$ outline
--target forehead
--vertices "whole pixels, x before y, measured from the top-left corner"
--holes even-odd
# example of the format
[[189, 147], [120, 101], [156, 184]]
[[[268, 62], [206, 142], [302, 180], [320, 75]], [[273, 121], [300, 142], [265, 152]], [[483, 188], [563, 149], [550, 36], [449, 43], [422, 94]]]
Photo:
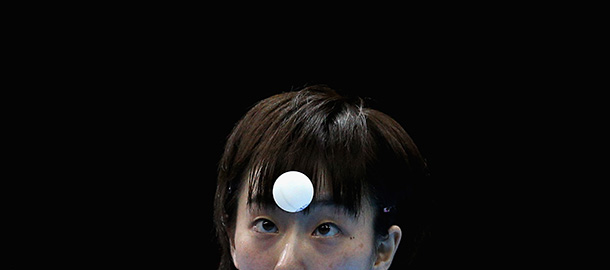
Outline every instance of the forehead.
[[[328, 162], [319, 162], [317, 166], [290, 166], [290, 171], [297, 171], [306, 175], [312, 182], [314, 191], [313, 202], [321, 202], [317, 204], [328, 206], [333, 206], [343, 209], [351, 214], [357, 216], [362, 206], [370, 201], [369, 189], [364, 188], [364, 180], [360, 177], [347, 175], [344, 170], [339, 170], [343, 173], [333, 173]], [[260, 166], [245, 175], [242, 188], [245, 193], [248, 205], [253, 205], [259, 207], [276, 207], [273, 191], [274, 185], [280, 175], [288, 170], [284, 168], [276, 169], [268, 169], [276, 166]], [[305, 212], [310, 208], [308, 207]]]
[[[327, 190], [323, 190], [315, 194], [311, 203], [304, 209], [298, 213], [308, 215], [319, 210], [329, 210], [338, 214], [342, 214], [354, 217], [355, 218], [364, 212], [370, 212], [369, 207], [373, 206], [368, 198], [362, 198], [360, 201], [361, 203], [359, 207], [353, 209], [338, 201], [333, 198], [332, 193]], [[270, 200], [264, 196], [257, 194], [252, 195], [250, 199], [245, 192], [241, 192], [239, 200], [241, 205], [242, 204], [248, 208], [254, 210], [283, 211], [278, 207], [273, 199]]]

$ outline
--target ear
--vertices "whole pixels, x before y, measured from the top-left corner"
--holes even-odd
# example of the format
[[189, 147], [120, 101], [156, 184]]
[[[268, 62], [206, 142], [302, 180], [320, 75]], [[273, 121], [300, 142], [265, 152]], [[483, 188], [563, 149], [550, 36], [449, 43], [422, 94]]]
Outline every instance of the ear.
[[239, 269], [239, 267], [236, 260], [235, 247], [234, 239], [233, 237], [229, 237], [230, 248], [230, 252], [234, 266], [238, 269]]
[[232, 242], [231, 243], [230, 251], [233, 263], [236, 267], [236, 268], [240, 269], [239, 268], [236, 263], [235, 248]]
[[380, 270], [389, 269], [396, 251], [398, 247], [401, 240], [402, 234], [401, 230], [398, 226], [394, 225], [388, 229], [388, 235], [384, 238], [380, 240], [377, 244], [376, 260], [373, 269]]

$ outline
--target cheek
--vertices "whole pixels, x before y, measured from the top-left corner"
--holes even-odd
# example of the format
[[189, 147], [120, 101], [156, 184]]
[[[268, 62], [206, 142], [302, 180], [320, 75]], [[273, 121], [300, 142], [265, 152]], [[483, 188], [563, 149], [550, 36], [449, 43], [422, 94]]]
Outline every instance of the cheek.
[[[312, 243], [309, 249], [301, 250], [303, 262], [310, 269], [348, 269], [355, 270], [359, 269], [366, 270], [370, 269], [373, 264], [373, 249], [371, 244], [360, 241], [356, 239], [347, 239], [336, 245], [319, 245]], [[273, 269], [278, 261], [281, 251], [276, 250], [271, 243], [263, 244], [259, 243], [255, 240], [236, 233], [236, 238], [235, 261], [240, 270], [261, 269]], [[261, 246], [269, 245], [266, 248]]]
[[371, 244], [353, 239], [343, 242], [340, 247], [335, 247], [331, 249], [318, 253], [320, 265], [315, 268], [317, 269], [370, 269], [373, 264], [373, 248]]
[[267, 251], [257, 242], [250, 238], [242, 236], [244, 235], [236, 232], [235, 239], [235, 255], [234, 257], [235, 263], [239, 268], [240, 270], [259, 269], [273, 269], [275, 262], [273, 258], [274, 257], [272, 253]]

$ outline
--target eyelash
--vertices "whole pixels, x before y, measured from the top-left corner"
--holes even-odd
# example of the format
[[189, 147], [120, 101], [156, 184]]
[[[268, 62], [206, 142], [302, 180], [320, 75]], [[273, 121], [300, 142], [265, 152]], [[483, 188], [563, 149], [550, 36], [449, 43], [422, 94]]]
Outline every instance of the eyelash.
[[[341, 233], [341, 231], [338, 226], [333, 223], [327, 222], [317, 226], [313, 233], [312, 231], [312, 236], [323, 238], [328, 238], [333, 237]], [[262, 218], [254, 221], [253, 227], [256, 232], [269, 234], [272, 233], [276, 233], [279, 231], [276, 225], [272, 221]], [[273, 226], [270, 229], [269, 226]]]
[[[312, 234], [313, 236], [320, 237], [324, 237], [326, 238], [333, 237], [341, 233], [341, 231], [338, 227], [338, 226], [332, 223], [327, 222], [320, 225], [316, 228]], [[320, 232], [321, 234], [320, 230], [323, 226], [327, 226], [329, 227], [328, 229], [329, 231], [325, 234], [332, 232], [332, 235], [321, 235]]]
[[[257, 220], [254, 223], [254, 230], [260, 233], [277, 233], [278, 231], [278, 229], [276, 225], [271, 221], [267, 219], [262, 218]], [[272, 225], [273, 227], [272, 229], [268, 230], [265, 228], [265, 225]], [[268, 222], [267, 223], [267, 224], [264, 223]]]

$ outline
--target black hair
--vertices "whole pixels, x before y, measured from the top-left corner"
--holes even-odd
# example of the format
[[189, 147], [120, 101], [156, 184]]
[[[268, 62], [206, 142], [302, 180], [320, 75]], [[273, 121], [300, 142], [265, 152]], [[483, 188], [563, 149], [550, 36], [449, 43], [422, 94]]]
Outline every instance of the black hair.
[[390, 226], [399, 222], [397, 215], [398, 211], [413, 212], [417, 204], [415, 191], [422, 180], [428, 176], [426, 163], [416, 146], [404, 129], [392, 118], [381, 112], [366, 107], [362, 99], [342, 96], [328, 86], [317, 85], [298, 90], [275, 95], [259, 102], [237, 123], [228, 139], [219, 166], [218, 182], [215, 201], [215, 222], [222, 255], [220, 269], [234, 269], [231, 262], [229, 242], [233, 236], [239, 190], [247, 187], [248, 204], [254, 202], [264, 205], [273, 205], [272, 189], [275, 179], [285, 171], [296, 170], [305, 174], [313, 181], [316, 197], [322, 189], [329, 190], [335, 204], [341, 206], [349, 213], [357, 216], [364, 199], [370, 199], [376, 211], [374, 225], [375, 234], [379, 237], [386, 236]]

